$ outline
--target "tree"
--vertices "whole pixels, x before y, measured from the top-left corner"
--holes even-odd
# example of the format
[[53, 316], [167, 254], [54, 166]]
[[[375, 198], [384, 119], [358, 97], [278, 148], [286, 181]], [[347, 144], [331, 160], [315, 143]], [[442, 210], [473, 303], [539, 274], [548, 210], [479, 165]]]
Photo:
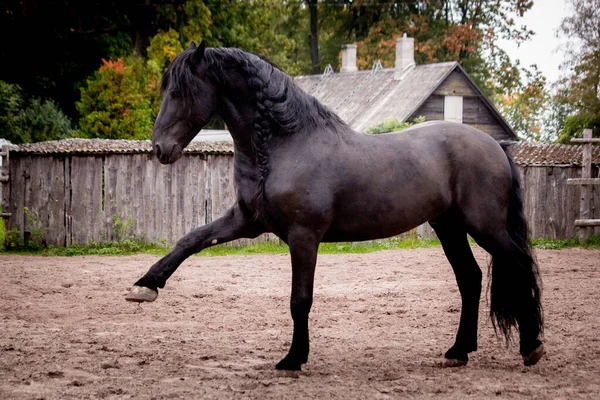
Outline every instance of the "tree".
[[566, 60], [563, 66], [569, 72], [558, 82], [557, 92], [553, 99], [555, 109], [566, 111], [566, 116], [564, 112], [555, 114], [559, 122], [564, 124], [559, 132], [560, 136], [559, 141], [568, 144], [571, 138], [581, 136], [584, 128], [592, 128], [594, 136], [600, 137], [600, 28], [600, 0], [568, 0], [573, 10], [573, 15], [563, 18], [559, 31], [569, 39], [569, 45], [565, 47]]
[[311, 68], [311, 63], [309, 55], [308, 30], [308, 15], [302, 8], [302, 0], [254, 0], [250, 2], [235, 0], [223, 0], [225, 1], [207, 3], [210, 10], [211, 29], [208, 44], [212, 46], [236, 47], [265, 56], [291, 75], [295, 75], [309, 72]]
[[[554, 138], [550, 135], [548, 135], [548, 131], [543, 129], [549, 100], [549, 95], [545, 87], [546, 79], [537, 68], [534, 64], [530, 69], [517, 69], [518, 77], [516, 85], [506, 85], [503, 93], [499, 94], [496, 98], [497, 105], [500, 111], [518, 136], [522, 139], [533, 141], [552, 142]], [[522, 73], [525, 78], [520, 78]]]
[[74, 104], [79, 97], [79, 88], [84, 85], [87, 77], [100, 67], [102, 59], [128, 57], [132, 52], [144, 58], [151, 39], [159, 30], [165, 31], [172, 27], [182, 27], [183, 38], [190, 33], [183, 28], [188, 18], [193, 18], [195, 27], [208, 30], [207, 16], [200, 15], [207, 10], [201, 0], [123, 0], [116, 2], [112, 0], [77, 1], [61, 0], [7, 0], [0, 3], [0, 36], [6, 38], [0, 48], [0, 78], [19, 85], [30, 95], [47, 99], [52, 97], [71, 118], [77, 116]]
[[311, 69], [311, 74], [316, 74], [320, 72], [319, 50], [318, 47], [318, 0], [309, 0], [308, 3], [310, 15], [310, 33], [309, 37], [310, 43]]
[[[519, 42], [527, 40], [532, 32], [523, 27], [516, 27], [513, 19], [509, 15], [521, 16], [532, 7], [533, 2], [521, 0], [497, 0], [493, 1], [481, 0], [468, 1], [460, 0], [417, 0], [401, 2], [393, 1], [384, 2], [383, 11], [363, 11], [363, 9], [370, 10], [368, 0], [354, 1], [351, 7], [355, 16], [360, 12], [367, 15], [367, 22], [372, 21], [365, 37], [357, 36], [359, 47], [358, 65], [365, 69], [378, 59], [388, 68], [394, 65], [396, 39], [404, 33], [415, 38], [415, 58], [417, 63], [429, 63], [449, 61], [459, 61], [478, 85], [490, 97], [503, 92], [505, 82], [499, 82], [497, 78], [505, 75], [507, 64], [513, 68], [508, 57], [497, 45], [498, 38], [507, 38]], [[355, 29], [357, 35], [365, 33], [365, 28]]]

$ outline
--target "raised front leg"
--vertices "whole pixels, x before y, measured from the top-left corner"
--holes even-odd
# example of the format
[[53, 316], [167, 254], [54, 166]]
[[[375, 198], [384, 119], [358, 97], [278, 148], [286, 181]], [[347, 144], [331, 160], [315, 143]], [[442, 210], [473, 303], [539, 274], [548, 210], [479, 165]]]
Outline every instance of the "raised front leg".
[[135, 283], [130, 293], [126, 296], [126, 300], [136, 302], [150, 302], [155, 300], [158, 294], [158, 288], [163, 288], [167, 280], [186, 258], [208, 247], [241, 238], [254, 238], [266, 231], [260, 223], [247, 218], [237, 204], [226, 212], [224, 216], [209, 224], [196, 228], [179, 240], [174, 249], [152, 266], [146, 274]]
[[309, 351], [309, 340], [308, 319], [313, 299], [314, 276], [320, 237], [316, 239], [314, 231], [302, 229], [297, 229], [287, 237], [290, 249], [292, 265], [292, 287], [290, 308], [294, 326], [292, 342], [289, 352], [275, 367], [281, 370], [300, 370], [302, 364], [307, 363]]

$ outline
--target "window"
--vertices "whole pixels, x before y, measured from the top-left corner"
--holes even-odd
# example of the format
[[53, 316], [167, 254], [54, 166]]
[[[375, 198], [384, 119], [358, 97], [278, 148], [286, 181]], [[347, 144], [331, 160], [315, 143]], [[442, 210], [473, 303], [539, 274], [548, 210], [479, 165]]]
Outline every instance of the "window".
[[456, 122], [461, 123], [463, 122], [463, 96], [444, 96], [444, 120]]

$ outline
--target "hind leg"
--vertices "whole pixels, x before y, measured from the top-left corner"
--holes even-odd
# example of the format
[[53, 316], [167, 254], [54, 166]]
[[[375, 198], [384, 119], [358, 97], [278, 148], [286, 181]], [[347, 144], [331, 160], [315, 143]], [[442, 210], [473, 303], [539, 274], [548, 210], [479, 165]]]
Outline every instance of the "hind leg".
[[544, 354], [543, 345], [539, 338], [542, 326], [542, 311], [540, 303], [540, 289], [538, 285], [535, 261], [527, 247], [520, 247], [510, 236], [507, 231], [499, 230], [483, 235], [479, 233], [471, 233], [476, 242], [492, 255], [491, 276], [491, 292], [490, 313], [496, 325], [506, 338], [510, 337], [512, 326], [517, 327], [519, 332], [520, 346], [520, 353], [523, 357], [525, 365], [535, 365]]
[[482, 273], [473, 255], [467, 239], [466, 231], [459, 221], [447, 219], [440, 219], [430, 222], [442, 244], [443, 249], [453, 269], [461, 296], [462, 302], [460, 321], [455, 343], [445, 354], [444, 366], [450, 367], [466, 365], [468, 358], [468, 353], [477, 350], [477, 335], [479, 306], [482, 284]]

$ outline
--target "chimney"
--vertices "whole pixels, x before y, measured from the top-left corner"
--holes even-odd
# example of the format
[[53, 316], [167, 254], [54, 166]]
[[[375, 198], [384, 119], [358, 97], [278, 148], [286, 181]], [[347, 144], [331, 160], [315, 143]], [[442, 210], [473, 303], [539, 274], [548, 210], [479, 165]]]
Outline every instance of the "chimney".
[[403, 36], [398, 38], [396, 44], [396, 55], [395, 70], [394, 79], [397, 80], [402, 79], [402, 78], [407, 70], [415, 65], [414, 56], [414, 38], [409, 38], [405, 32]]
[[357, 45], [353, 44], [347, 44], [342, 46], [342, 67], [340, 72], [356, 72], [357, 70], [356, 64], [357, 50]]

